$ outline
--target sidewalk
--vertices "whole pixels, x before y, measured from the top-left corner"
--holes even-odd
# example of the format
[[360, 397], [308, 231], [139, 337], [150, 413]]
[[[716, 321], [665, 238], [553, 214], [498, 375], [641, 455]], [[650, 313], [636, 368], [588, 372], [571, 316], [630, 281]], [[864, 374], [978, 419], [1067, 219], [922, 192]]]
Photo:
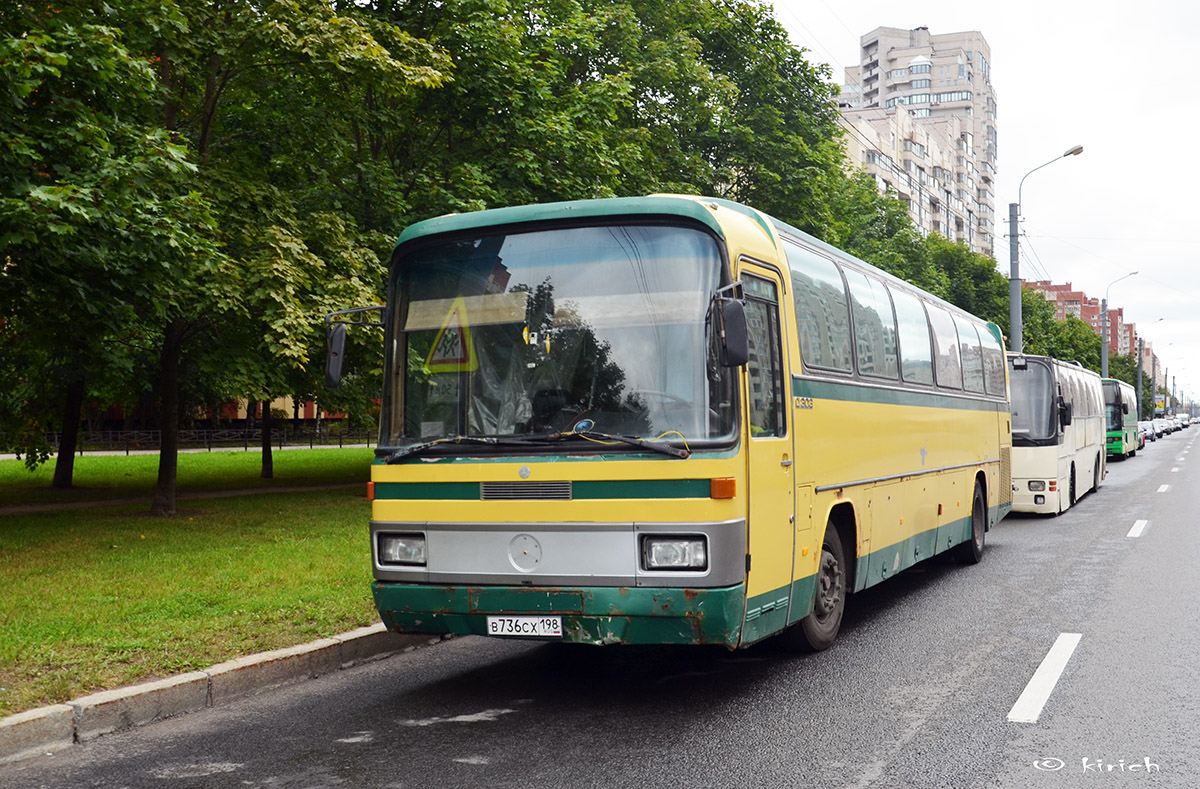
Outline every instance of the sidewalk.
[[261, 653], [220, 663], [206, 669], [125, 688], [100, 692], [60, 704], [37, 709], [0, 719], [0, 764], [50, 754], [107, 734], [225, 704], [273, 689], [440, 642], [441, 637], [392, 633], [381, 623], [296, 647]]

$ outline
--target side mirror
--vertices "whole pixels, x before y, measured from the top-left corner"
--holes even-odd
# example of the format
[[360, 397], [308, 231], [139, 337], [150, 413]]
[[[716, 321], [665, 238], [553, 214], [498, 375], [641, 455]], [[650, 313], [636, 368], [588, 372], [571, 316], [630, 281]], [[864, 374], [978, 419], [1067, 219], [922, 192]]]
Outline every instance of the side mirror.
[[726, 367], [737, 367], [746, 364], [749, 359], [749, 345], [747, 321], [743, 302], [732, 299], [719, 299], [720, 339], [720, 363]]
[[1073, 409], [1073, 405], [1067, 401], [1059, 400], [1059, 410], [1060, 424], [1064, 427], [1068, 426], [1072, 423]]
[[335, 389], [340, 386], [341, 381], [347, 329], [345, 323], [331, 323], [327, 330], [327, 359], [325, 375], [325, 384], [327, 388]]
[[1124, 414], [1128, 414], [1129, 412], [1129, 407], [1128, 403], [1123, 402], [1122, 405], [1122, 410]]

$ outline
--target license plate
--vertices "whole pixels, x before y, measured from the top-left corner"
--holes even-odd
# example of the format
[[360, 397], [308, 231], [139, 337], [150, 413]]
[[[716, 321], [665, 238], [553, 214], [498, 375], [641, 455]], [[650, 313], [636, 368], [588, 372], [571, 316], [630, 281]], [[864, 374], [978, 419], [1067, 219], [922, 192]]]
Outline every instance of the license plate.
[[562, 637], [562, 626], [561, 617], [557, 616], [487, 616], [487, 634], [494, 636], [533, 637]]

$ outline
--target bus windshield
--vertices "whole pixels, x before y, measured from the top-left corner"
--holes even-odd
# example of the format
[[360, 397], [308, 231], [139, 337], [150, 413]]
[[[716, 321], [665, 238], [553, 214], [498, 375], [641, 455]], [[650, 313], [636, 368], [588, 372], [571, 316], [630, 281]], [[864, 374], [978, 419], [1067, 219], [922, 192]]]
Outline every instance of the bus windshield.
[[1124, 421], [1124, 414], [1122, 410], [1121, 392], [1118, 384], [1114, 381], [1103, 381], [1103, 388], [1105, 400], [1106, 431], [1117, 431], [1122, 430]]
[[[385, 395], [383, 437], [396, 448], [464, 437], [498, 437], [536, 443], [537, 438], [607, 434], [686, 444], [732, 440], [735, 425], [734, 386], [737, 370], [719, 366], [710, 304], [721, 279], [722, 257], [714, 236], [685, 226], [633, 225], [571, 227], [512, 233], [488, 229], [489, 235], [459, 237], [399, 250], [393, 264], [394, 311]], [[585, 441], [571, 442], [571, 451], [631, 449], [628, 443]], [[450, 442], [442, 451], [480, 453], [480, 441]]]
[[1024, 368], [1010, 367], [1011, 408], [1013, 440], [1014, 446], [1036, 441], [1044, 441], [1056, 436], [1055, 407], [1057, 400], [1053, 376], [1049, 367], [1037, 360], [1028, 359]]

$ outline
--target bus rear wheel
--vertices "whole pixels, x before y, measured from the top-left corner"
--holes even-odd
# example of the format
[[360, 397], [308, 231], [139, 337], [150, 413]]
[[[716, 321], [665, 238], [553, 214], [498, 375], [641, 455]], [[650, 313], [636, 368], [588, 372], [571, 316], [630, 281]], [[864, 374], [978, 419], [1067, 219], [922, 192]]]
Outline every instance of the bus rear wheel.
[[971, 539], [956, 546], [954, 556], [957, 561], [963, 564], [976, 564], [980, 562], [984, 551], [986, 524], [986, 506], [982, 487], [977, 480], [975, 487], [971, 515], [972, 535]]
[[844, 612], [846, 593], [846, 562], [843, 544], [836, 526], [831, 521], [825, 530], [816, 580], [817, 586], [813, 609], [805, 618], [782, 634], [780, 639], [784, 646], [795, 651], [814, 652], [826, 649], [834, 642], [839, 631]]

